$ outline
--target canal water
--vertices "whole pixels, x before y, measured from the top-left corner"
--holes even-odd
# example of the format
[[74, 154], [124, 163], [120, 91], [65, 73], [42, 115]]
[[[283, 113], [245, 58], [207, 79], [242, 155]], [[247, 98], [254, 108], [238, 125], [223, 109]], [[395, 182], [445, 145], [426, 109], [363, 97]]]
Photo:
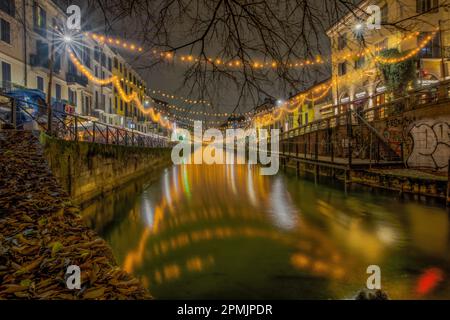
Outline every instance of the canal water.
[[432, 299], [450, 298], [450, 266], [449, 215], [444, 208], [411, 201], [401, 201], [395, 196], [376, 193], [368, 189], [358, 188], [345, 194], [341, 187], [325, 184], [319, 184], [290, 175], [261, 176], [258, 167], [245, 165], [181, 165], [168, 168], [158, 176], [144, 178], [92, 203], [82, 211], [87, 224], [99, 232], [110, 245], [120, 266], [140, 279], [156, 299], [206, 299], [239, 298], [257, 299], [351, 299], [358, 291], [366, 286], [368, 265], [380, 266], [382, 288], [394, 299]]

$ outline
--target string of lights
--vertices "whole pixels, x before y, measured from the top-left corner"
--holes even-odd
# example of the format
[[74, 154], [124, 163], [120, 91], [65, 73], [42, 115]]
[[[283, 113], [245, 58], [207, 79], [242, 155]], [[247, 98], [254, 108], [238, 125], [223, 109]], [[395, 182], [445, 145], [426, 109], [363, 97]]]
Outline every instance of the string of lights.
[[206, 100], [196, 100], [188, 98], [181, 96], [177, 96], [170, 93], [165, 92], [161, 90], [153, 89], [149, 89], [149, 91], [147, 91], [153, 95], [158, 95], [164, 98], [173, 100], [177, 100], [185, 103], [192, 104], [197, 105], [195, 104], [200, 104], [208, 106], [211, 106], [210, 102]]
[[[150, 52], [154, 58], [159, 58], [170, 62], [191, 63], [203, 62], [219, 66], [223, 66], [236, 69], [245, 66], [255, 69], [275, 69], [279, 67], [288, 68], [302, 68], [312, 66], [321, 65], [331, 61], [319, 55], [314, 59], [307, 59], [287, 62], [271, 61], [262, 61], [252, 60], [245, 62], [236, 59], [226, 60], [219, 58], [210, 57], [206, 58], [198, 56], [188, 55], [177, 55], [175, 52], [158, 50], [155, 49]], [[143, 52], [143, 48], [134, 44], [118, 39], [94, 33], [84, 33], [101, 44], [105, 43], [114, 46], [133, 51]], [[345, 53], [335, 56], [336, 60], [351, 60], [371, 55], [377, 58], [380, 52], [388, 48], [387, 44], [386, 46], [376, 46], [374, 50], [367, 48], [360, 52], [356, 53]], [[166, 98], [176, 99], [191, 104], [211, 104], [205, 100], [195, 100], [182, 97], [178, 97], [172, 94], [164, 92], [160, 90], [150, 90], [153, 94], [157, 93]], [[416, 31], [403, 36], [394, 43], [395, 47], [404, 41], [419, 36], [420, 32]], [[433, 38], [427, 37], [428, 41]], [[405, 57], [405, 60], [409, 58]], [[433, 34], [435, 34], [438, 29]], [[414, 49], [418, 51], [419, 49]]]
[[[253, 121], [266, 123], [269, 121], [274, 122], [279, 120], [285, 113], [292, 113], [296, 111], [300, 105], [306, 101], [313, 102], [319, 101], [326, 97], [333, 85], [351, 80], [350, 73], [326, 84], [313, 89], [296, 97], [276, 108], [271, 113], [261, 116], [255, 116]], [[92, 75], [89, 70], [80, 63], [73, 53], [70, 53], [70, 58], [75, 65], [88, 79], [97, 84], [102, 85], [107, 85], [111, 83], [115, 86], [120, 96], [127, 102], [133, 101], [144, 114], [150, 114], [153, 120], [160, 123], [166, 128], [171, 125], [159, 115], [164, 113], [160, 109], [158, 114], [151, 108], [146, 109], [138, 98], [135, 92], [129, 95], [124, 92], [120, 84], [120, 80], [115, 76], [105, 79], [100, 79]], [[385, 64], [393, 64], [408, 60], [420, 52], [435, 36], [438, 30], [437, 29], [421, 41], [417, 47], [401, 57], [393, 58], [385, 58], [380, 56], [380, 52], [388, 48], [387, 46], [378, 46], [373, 50], [366, 48], [364, 51], [356, 53], [347, 53], [337, 57], [345, 60], [373, 55], [375, 61]], [[218, 58], [201, 58], [190, 55], [184, 55], [178, 56], [171, 52], [153, 50], [152, 54], [168, 60], [184, 62], [197, 62], [202, 61], [217, 65], [221, 65], [235, 68], [242, 67], [243, 62], [239, 61], [224, 61]], [[214, 117], [234, 117], [243, 116], [252, 117], [254, 112], [236, 113], [222, 113], [191, 110], [180, 106], [165, 104], [164, 107], [180, 112], [188, 113], [194, 115], [198, 115]], [[143, 48], [134, 44], [123, 41], [117, 38], [106, 37], [95, 33], [85, 33], [89, 36], [100, 43], [104, 43], [133, 51], [143, 52]], [[193, 105], [203, 105], [212, 106], [207, 100], [195, 100], [171, 94], [161, 90], [149, 89], [152, 94], [157, 94], [167, 99], [176, 100]], [[290, 67], [295, 68], [315, 65], [325, 63], [327, 60], [317, 55], [316, 60], [307, 60], [283, 64], [284, 67]], [[259, 62], [255, 61], [247, 64], [254, 69], [270, 68], [276, 68], [280, 66], [278, 62]], [[394, 46], [399, 45], [402, 41], [412, 39], [420, 34], [418, 31], [404, 36], [397, 40]], [[196, 119], [184, 116], [175, 115], [176, 118], [188, 121], [196, 121]], [[222, 124], [224, 121], [207, 121], [213, 124]], [[155, 104], [157, 102], [152, 99]]]
[[143, 48], [134, 44], [125, 41], [118, 38], [112, 37], [90, 32], [84, 32], [85, 36], [89, 37], [101, 44], [105, 44], [105, 43], [111, 46], [117, 47], [128, 50], [142, 52]]
[[427, 46], [430, 41], [434, 38], [437, 33], [437, 30], [430, 35], [428, 36], [423, 40], [421, 42], [416, 48], [412, 50], [408, 53], [400, 57], [396, 58], [386, 58], [379, 56], [375, 57], [376, 61], [385, 64], [394, 64], [402, 62], [407, 60], [418, 54], [425, 46]]
[[113, 76], [106, 79], [101, 79], [94, 76], [86, 67], [85, 68], [70, 49], [69, 52], [69, 56], [71, 60], [78, 70], [84, 75], [91, 81], [99, 85], [108, 85], [112, 83], [116, 89], [122, 99], [127, 103], [133, 101], [138, 109], [144, 114], [150, 116], [154, 122], [159, 123], [163, 127], [168, 129], [172, 129], [172, 124], [168, 121], [161, 117], [160, 114], [154, 111], [153, 108], [145, 108], [135, 92], [128, 95], [124, 92], [121, 86], [120, 81], [117, 76]]

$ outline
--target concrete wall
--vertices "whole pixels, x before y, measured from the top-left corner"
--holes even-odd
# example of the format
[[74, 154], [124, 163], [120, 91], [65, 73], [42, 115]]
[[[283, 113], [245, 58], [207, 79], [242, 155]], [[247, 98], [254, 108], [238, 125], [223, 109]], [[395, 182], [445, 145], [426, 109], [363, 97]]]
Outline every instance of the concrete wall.
[[52, 171], [62, 185], [72, 197], [76, 203], [81, 204], [121, 186], [132, 180], [146, 175], [151, 176], [159, 173], [163, 168], [171, 163], [170, 154], [170, 149], [154, 149], [96, 144], [92, 143], [67, 141], [51, 138], [42, 133], [40, 141], [44, 146], [44, 153]]
[[[450, 157], [450, 106], [447, 102], [442, 104], [432, 106], [406, 112], [401, 116], [395, 117], [391, 117], [386, 120], [376, 123], [375, 126], [389, 142], [394, 142], [395, 149], [395, 142], [405, 141], [404, 150], [404, 158], [406, 163], [409, 168], [417, 168], [441, 171], [447, 170]], [[397, 147], [397, 152], [401, 152], [399, 143]]]

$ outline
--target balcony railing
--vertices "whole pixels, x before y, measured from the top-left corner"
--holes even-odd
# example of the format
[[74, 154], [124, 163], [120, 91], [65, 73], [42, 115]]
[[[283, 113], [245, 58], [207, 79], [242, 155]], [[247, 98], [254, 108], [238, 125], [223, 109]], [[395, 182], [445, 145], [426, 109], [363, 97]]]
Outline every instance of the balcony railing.
[[315, 161], [319, 161], [350, 166], [354, 164], [361, 164], [400, 162], [404, 161], [404, 155], [403, 148], [405, 141], [391, 140], [385, 138], [376, 128], [375, 123], [386, 120], [394, 116], [400, 116], [406, 112], [435, 105], [446, 106], [450, 101], [450, 81], [443, 81], [432, 86], [428, 86], [409, 93], [392, 101], [369, 108], [357, 108], [357, 105], [368, 101], [374, 97], [362, 99], [344, 104], [332, 106], [331, 116], [326, 117], [297, 128], [281, 133], [280, 149], [282, 154]]
[[[42, 68], [49, 69], [49, 59], [46, 57], [42, 57], [36, 54], [30, 54], [30, 62], [29, 62], [31, 67], [38, 67]], [[54, 63], [53, 66], [53, 71], [57, 73], [61, 70], [61, 64], [59, 63]]]
[[88, 82], [88, 80], [85, 76], [72, 73], [67, 73], [66, 76], [66, 81], [70, 84], [76, 83], [82, 86], [87, 86]]

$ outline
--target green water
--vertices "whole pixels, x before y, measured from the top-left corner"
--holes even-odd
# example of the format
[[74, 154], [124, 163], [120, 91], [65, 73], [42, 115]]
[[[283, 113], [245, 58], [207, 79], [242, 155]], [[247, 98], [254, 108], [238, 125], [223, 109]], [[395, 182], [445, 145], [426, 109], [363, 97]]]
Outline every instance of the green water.
[[266, 298], [285, 299], [345, 299], [353, 297], [360, 289], [365, 287], [368, 276], [366, 270], [369, 265], [378, 265], [381, 269], [381, 286], [394, 299], [435, 299], [450, 298], [449, 229], [449, 216], [444, 208], [411, 201], [401, 201], [393, 195], [383, 195], [367, 189], [357, 188], [345, 194], [340, 187], [312, 182], [281, 174], [273, 177], [261, 176], [257, 167], [225, 165], [219, 166], [186, 165], [169, 167], [160, 176], [143, 179], [93, 203], [83, 211], [86, 222], [100, 233], [111, 246], [120, 265], [140, 279], [147, 286], [154, 297], [162, 299]]

